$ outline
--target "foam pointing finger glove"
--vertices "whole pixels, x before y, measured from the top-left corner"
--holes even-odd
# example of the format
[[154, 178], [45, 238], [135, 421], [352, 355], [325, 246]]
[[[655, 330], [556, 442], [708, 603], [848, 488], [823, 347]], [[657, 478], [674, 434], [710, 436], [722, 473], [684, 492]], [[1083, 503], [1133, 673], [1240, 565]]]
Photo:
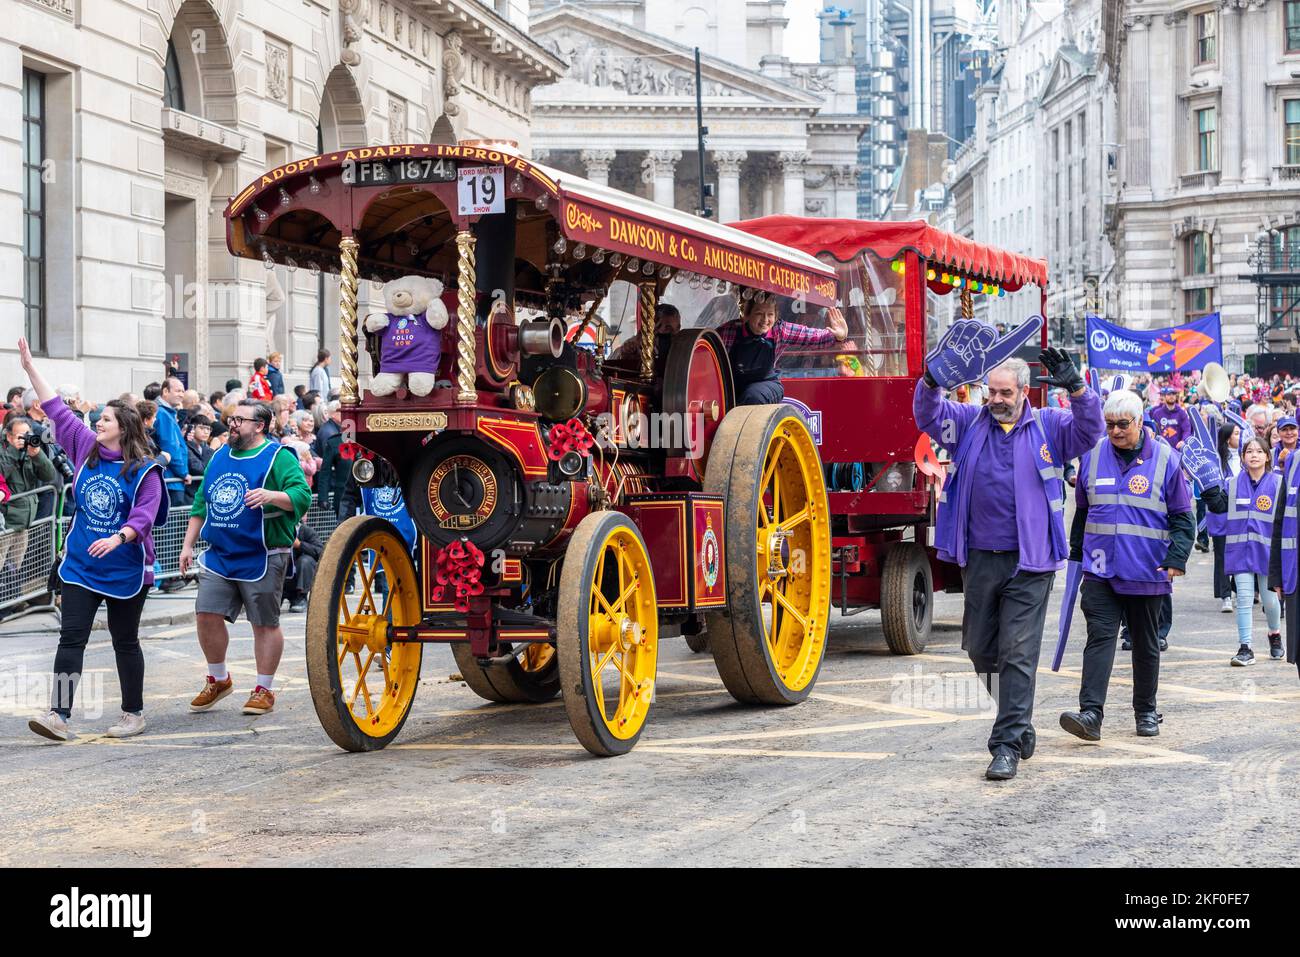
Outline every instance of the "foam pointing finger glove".
[[949, 389], [968, 383], [981, 380], [986, 373], [1012, 356], [1041, 326], [1041, 317], [1034, 316], [1011, 332], [1000, 338], [994, 328], [976, 320], [956, 320], [926, 359], [926, 376], [936, 385]]
[[1047, 385], [1063, 387], [1069, 394], [1074, 394], [1085, 387], [1085, 381], [1070, 357], [1064, 350], [1057, 348], [1048, 348], [1040, 353], [1039, 360], [1049, 374], [1038, 377], [1038, 381]]

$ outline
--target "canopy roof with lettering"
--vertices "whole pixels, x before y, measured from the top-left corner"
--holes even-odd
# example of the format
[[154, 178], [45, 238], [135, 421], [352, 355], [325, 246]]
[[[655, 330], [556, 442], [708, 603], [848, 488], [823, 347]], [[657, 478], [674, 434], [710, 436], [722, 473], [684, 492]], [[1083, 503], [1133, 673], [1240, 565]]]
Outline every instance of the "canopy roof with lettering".
[[[361, 277], [383, 281], [413, 272], [448, 279], [456, 275], [455, 233], [478, 224], [480, 273], [499, 243], [514, 235], [516, 290], [543, 291], [557, 263], [569, 288], [603, 289], [614, 279], [662, 285], [678, 272], [829, 306], [836, 300], [835, 271], [807, 253], [530, 161], [509, 144], [458, 144], [409, 144], [341, 150], [290, 163], [265, 173], [232, 198], [226, 210], [228, 247], [233, 255], [287, 265], [338, 270], [341, 237], [352, 235], [359, 243], [358, 268]], [[513, 226], [491, 215], [461, 215], [462, 183], [473, 169], [501, 166], [504, 195], [514, 216]]]
[[[996, 283], [1011, 292], [1028, 283], [1046, 288], [1048, 280], [1047, 260], [1028, 257], [983, 244], [937, 229], [922, 221], [881, 222], [843, 219], [821, 219], [787, 216], [770, 216], [732, 224], [739, 230], [816, 255], [824, 254], [845, 263], [866, 250], [890, 260], [907, 250], [915, 251], [936, 269], [954, 270], [964, 277]], [[931, 281], [930, 286], [938, 292], [949, 292], [952, 287]]]

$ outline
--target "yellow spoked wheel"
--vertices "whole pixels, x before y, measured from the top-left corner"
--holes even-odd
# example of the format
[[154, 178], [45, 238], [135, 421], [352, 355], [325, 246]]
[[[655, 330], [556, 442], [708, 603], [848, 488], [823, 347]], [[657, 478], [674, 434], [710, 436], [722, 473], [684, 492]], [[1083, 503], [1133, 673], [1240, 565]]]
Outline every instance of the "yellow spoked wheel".
[[356, 516], [343, 521], [329, 537], [309, 600], [306, 633], [306, 660], [309, 685], [316, 712], [324, 730], [338, 746], [351, 752], [382, 749], [398, 734], [409, 713], [418, 683], [423, 649], [419, 643], [388, 643], [387, 627], [419, 625], [421, 605], [418, 579], [405, 543], [392, 523], [374, 516]]
[[479, 696], [491, 701], [506, 703], [539, 703], [553, 699], [560, 691], [560, 675], [554, 647], [547, 643], [531, 643], [514, 646], [503, 642], [499, 657], [486, 666], [481, 665], [471, 652], [469, 642], [454, 642], [452, 646], [453, 655], [461, 675], [469, 687]]
[[789, 404], [777, 404], [737, 408], [726, 416], [715, 438], [704, 487], [706, 492], [723, 496], [726, 504], [726, 560], [729, 615], [711, 614], [708, 621], [709, 644], [725, 686], [738, 701], [793, 705], [808, 696], [821, 667], [826, 641], [830, 599], [830, 514], [820, 459], [805, 422]]
[[569, 544], [560, 578], [557, 654], [565, 707], [574, 734], [593, 755], [608, 756], [626, 753], [635, 745], [649, 714], [655, 687], [658, 641], [658, 617], [652, 570], [646, 547], [635, 525], [622, 513], [607, 511], [588, 515], [579, 524]]

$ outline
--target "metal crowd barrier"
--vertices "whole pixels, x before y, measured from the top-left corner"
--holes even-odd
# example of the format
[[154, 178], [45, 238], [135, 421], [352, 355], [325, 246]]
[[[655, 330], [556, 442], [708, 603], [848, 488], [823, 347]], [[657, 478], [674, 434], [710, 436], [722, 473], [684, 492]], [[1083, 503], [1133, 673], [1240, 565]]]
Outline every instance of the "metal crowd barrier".
[[[56, 493], [54, 511], [25, 529], [6, 528], [0, 535], [0, 615], [26, 601], [29, 605], [17, 613], [4, 616], [8, 619], [31, 613], [58, 611], [55, 595], [51, 591], [51, 579], [73, 519], [71, 515], [64, 515], [64, 494], [49, 485], [13, 495], [10, 502], [48, 492]], [[172, 504], [166, 523], [153, 529], [155, 552], [155, 581], [160, 584], [194, 576], [193, 570], [188, 576], [181, 576], [179, 563], [189, 517], [188, 504]], [[333, 508], [322, 508], [314, 494], [312, 503], [303, 521], [325, 542], [339, 522]], [[195, 547], [195, 558], [207, 549], [207, 543], [200, 538]], [[177, 479], [167, 479], [168, 488], [183, 484]]]
[[[50, 586], [51, 575], [55, 566], [59, 536], [59, 496], [55, 494], [56, 504], [50, 515], [36, 519], [28, 528], [14, 528], [6, 520], [6, 527], [0, 534], [0, 614], [27, 601], [28, 606], [8, 618], [37, 612], [58, 611]], [[6, 502], [6, 506], [21, 499], [39, 496], [47, 492], [56, 493], [55, 486], [47, 485], [12, 495]]]

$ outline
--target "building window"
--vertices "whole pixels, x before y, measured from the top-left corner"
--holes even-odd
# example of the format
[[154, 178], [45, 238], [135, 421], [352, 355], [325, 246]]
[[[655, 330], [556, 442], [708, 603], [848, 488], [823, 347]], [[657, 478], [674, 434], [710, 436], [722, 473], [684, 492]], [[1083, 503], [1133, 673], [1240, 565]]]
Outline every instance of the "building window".
[[1284, 106], [1285, 116], [1284, 143], [1286, 165], [1300, 165], [1300, 99], [1285, 100]]
[[1197, 132], [1197, 171], [1211, 171], [1217, 169], [1216, 132], [1216, 111], [1214, 107], [1196, 110]]
[[1195, 14], [1196, 46], [1196, 65], [1215, 63], [1217, 54], [1216, 41], [1217, 16], [1214, 11]]
[[1285, 16], [1285, 47], [1287, 53], [1300, 52], [1300, 0], [1289, 0], [1284, 4]]
[[185, 108], [184, 94], [177, 55], [173, 42], [169, 39], [167, 46], [167, 51], [165, 65], [164, 92], [164, 107], [184, 112]]
[[1189, 321], [1200, 318], [1214, 311], [1212, 291], [1210, 287], [1185, 290], [1185, 320]]
[[47, 348], [45, 278], [45, 218], [46, 198], [43, 174], [45, 158], [45, 77], [33, 70], [23, 70], [23, 208], [24, 228], [23, 237], [25, 334], [33, 353], [45, 354]]
[[1185, 241], [1185, 273], [1190, 276], [1207, 275], [1212, 272], [1212, 262], [1211, 235], [1203, 230], [1191, 234]]
[[[1300, 271], [1300, 225], [1277, 230], [1274, 234], [1270, 270], [1277, 272]], [[1300, 304], [1300, 287], [1276, 287], [1271, 290], [1270, 303], [1270, 317], [1272, 325], [1297, 326], [1297, 304]]]
[[1077, 115], [1076, 125], [1078, 132], [1079, 143], [1082, 150], [1086, 150], [1086, 113], [1082, 112]]

